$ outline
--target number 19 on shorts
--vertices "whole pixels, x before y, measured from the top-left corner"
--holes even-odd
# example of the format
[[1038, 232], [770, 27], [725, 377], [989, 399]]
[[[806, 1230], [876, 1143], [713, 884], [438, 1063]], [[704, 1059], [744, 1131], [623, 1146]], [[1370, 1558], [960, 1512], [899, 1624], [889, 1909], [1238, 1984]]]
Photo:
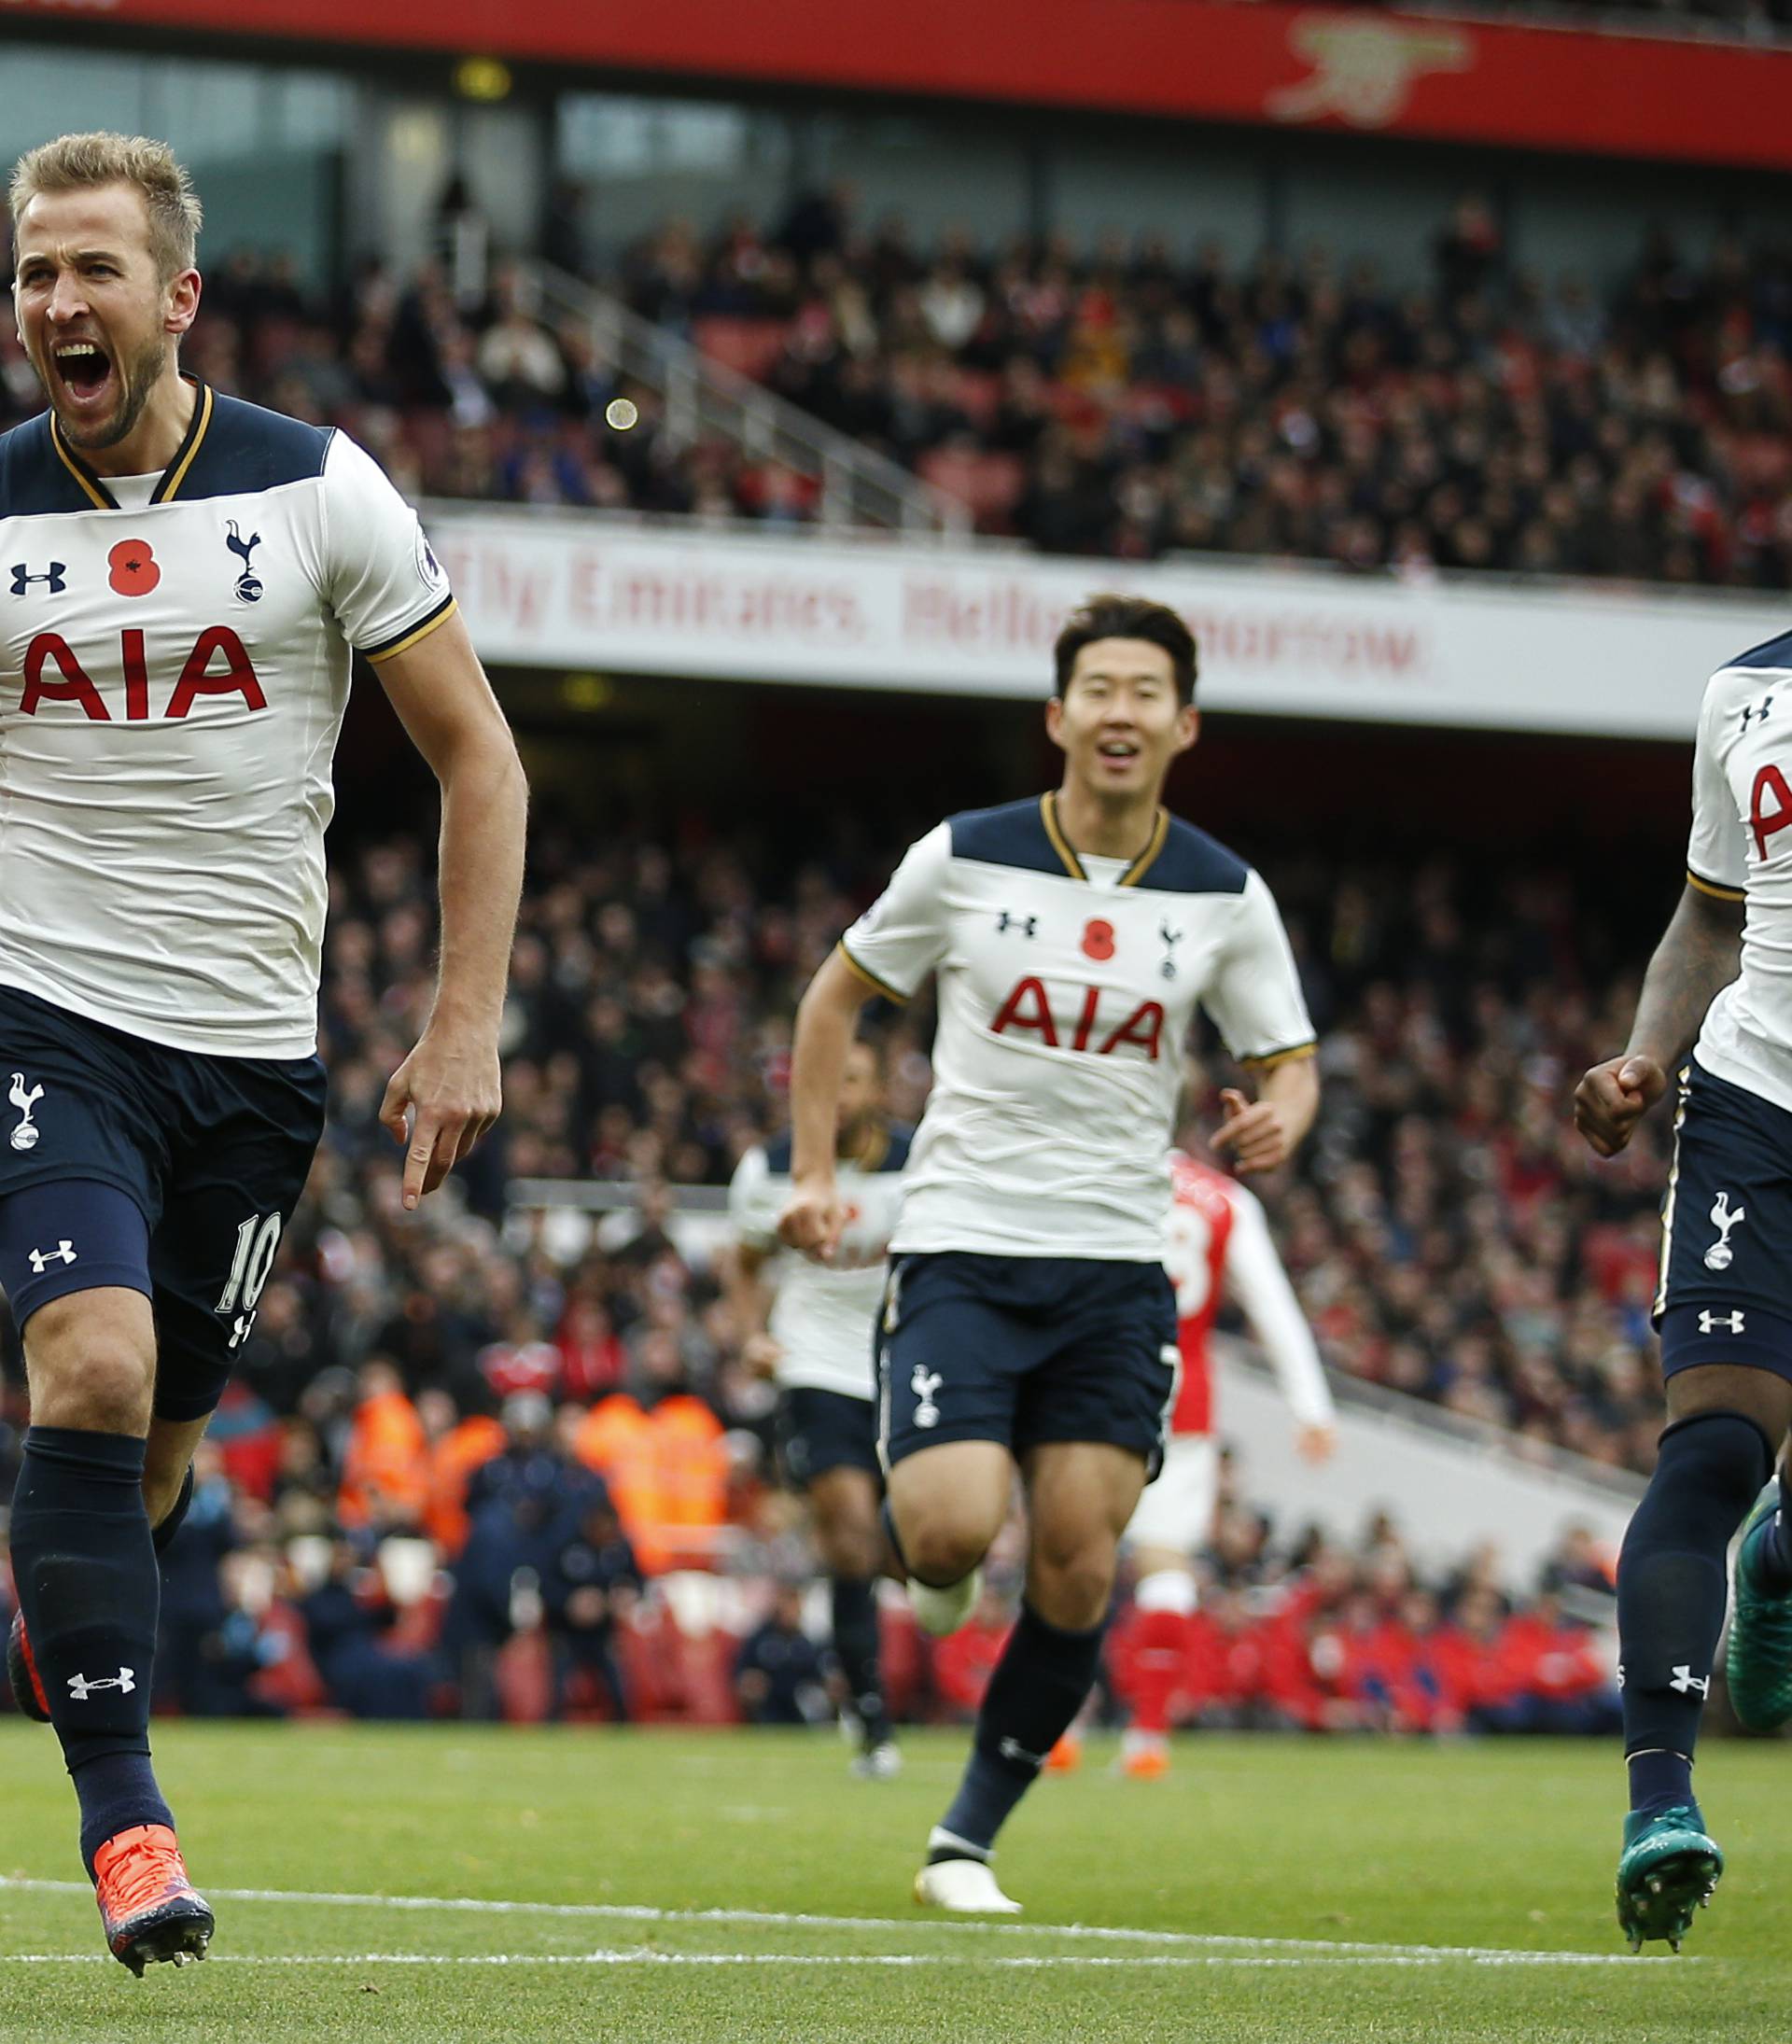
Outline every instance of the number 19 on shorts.
[[239, 1225], [230, 1276], [215, 1310], [220, 1316], [236, 1315], [228, 1346], [234, 1351], [247, 1337], [252, 1329], [259, 1298], [270, 1276], [276, 1255], [283, 1225], [282, 1215], [277, 1211], [264, 1215], [252, 1215]]

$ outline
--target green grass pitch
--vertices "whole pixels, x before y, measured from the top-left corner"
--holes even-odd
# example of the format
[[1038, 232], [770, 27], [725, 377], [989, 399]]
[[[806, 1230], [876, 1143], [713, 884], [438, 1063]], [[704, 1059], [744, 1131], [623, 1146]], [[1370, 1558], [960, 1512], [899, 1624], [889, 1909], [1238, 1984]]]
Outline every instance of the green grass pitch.
[[0, 1727], [0, 2038], [7, 2044], [193, 2044], [228, 2037], [267, 2044], [787, 2040], [940, 2044], [960, 2039], [1211, 2039], [1239, 2044], [1412, 2039], [1412, 2044], [1782, 2044], [1792, 2028], [1792, 1967], [1785, 1915], [1792, 1853], [1781, 1817], [1792, 1756], [1774, 1745], [1712, 1744], [1700, 1785], [1730, 1870], [1681, 1959], [1625, 1957], [1610, 1906], [1621, 1770], [1605, 1745], [1183, 1740], [1165, 1784], [1117, 1781], [1099, 1740], [1078, 1775], [1043, 1781], [1009, 1827], [999, 1866], [1027, 1912], [1015, 1928], [944, 1922], [913, 1910], [907, 1892], [918, 1848], [955, 1779], [964, 1735], [913, 1736], [905, 1777], [889, 1785], [850, 1781], [830, 1736], [299, 1726], [161, 1729], [160, 1760], [195, 1877], [219, 1912], [212, 1962], [133, 1980], [105, 1954], [74, 1850], [73, 1803], [49, 1734], [11, 1720]]

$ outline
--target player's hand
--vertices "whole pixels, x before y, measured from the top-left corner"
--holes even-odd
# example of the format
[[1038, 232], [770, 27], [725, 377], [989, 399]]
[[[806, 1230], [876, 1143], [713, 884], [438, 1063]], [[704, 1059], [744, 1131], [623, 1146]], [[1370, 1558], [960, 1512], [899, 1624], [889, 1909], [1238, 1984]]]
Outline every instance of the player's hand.
[[1281, 1107], [1272, 1100], [1251, 1101], [1237, 1089], [1225, 1089], [1221, 1095], [1227, 1115], [1211, 1140], [1213, 1149], [1221, 1155], [1233, 1152], [1235, 1168], [1240, 1176], [1271, 1171], [1289, 1159], [1295, 1146]]
[[413, 1210], [420, 1198], [438, 1189], [455, 1164], [467, 1157], [497, 1119], [501, 1108], [501, 1083], [495, 1034], [432, 1024], [389, 1081], [378, 1118], [397, 1141], [407, 1146], [401, 1204]]
[[1320, 1466], [1329, 1461], [1335, 1452], [1337, 1442], [1336, 1429], [1331, 1424], [1305, 1424], [1296, 1429], [1295, 1447], [1298, 1457], [1309, 1465]]
[[846, 1205], [832, 1179], [826, 1181], [798, 1182], [777, 1222], [777, 1233], [783, 1244], [819, 1263], [832, 1263], [846, 1221]]
[[1613, 1157], [1626, 1147], [1639, 1120], [1667, 1089], [1667, 1075], [1660, 1064], [1646, 1056], [1633, 1054], [1614, 1058], [1589, 1069], [1575, 1092], [1575, 1125], [1597, 1155]]
[[741, 1349], [741, 1360], [745, 1367], [755, 1377], [769, 1379], [775, 1375], [777, 1365], [784, 1353], [782, 1345], [767, 1333], [760, 1332], [749, 1336]]

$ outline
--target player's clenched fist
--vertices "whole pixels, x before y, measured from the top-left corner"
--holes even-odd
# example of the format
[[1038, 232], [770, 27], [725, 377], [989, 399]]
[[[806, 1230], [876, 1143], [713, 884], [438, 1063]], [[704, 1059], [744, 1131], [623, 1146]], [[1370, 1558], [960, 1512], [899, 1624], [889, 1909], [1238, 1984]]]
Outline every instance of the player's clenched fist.
[[1660, 1064], [1649, 1057], [1633, 1054], [1610, 1059], [1589, 1070], [1579, 1084], [1575, 1098], [1575, 1125], [1598, 1155], [1610, 1158], [1626, 1147], [1638, 1121], [1667, 1089], [1667, 1076]]
[[1225, 1088], [1221, 1095], [1226, 1116], [1211, 1139], [1214, 1150], [1222, 1155], [1232, 1152], [1236, 1169], [1244, 1176], [1277, 1169], [1292, 1154], [1295, 1144], [1280, 1106], [1268, 1100], [1249, 1101], [1241, 1092]]
[[833, 1184], [817, 1185], [798, 1182], [791, 1197], [779, 1215], [777, 1230], [784, 1245], [824, 1264], [832, 1261], [845, 1223], [846, 1208]]

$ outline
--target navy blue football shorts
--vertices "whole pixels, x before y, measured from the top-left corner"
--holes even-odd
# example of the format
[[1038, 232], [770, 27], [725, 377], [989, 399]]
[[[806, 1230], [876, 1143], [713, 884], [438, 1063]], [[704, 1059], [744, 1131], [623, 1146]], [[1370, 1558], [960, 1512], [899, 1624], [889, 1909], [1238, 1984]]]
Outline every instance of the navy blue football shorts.
[[1073, 1258], [1024, 1258], [966, 1253], [907, 1253], [892, 1260], [877, 1336], [880, 1449], [888, 1467], [927, 1447], [963, 1439], [999, 1441], [1018, 1458], [1036, 1444], [1061, 1442], [1104, 1442], [1139, 1453], [1154, 1476], [1161, 1461], [1164, 1426], [1178, 1378], [1174, 1291], [1161, 1264]]
[[845, 1466], [862, 1470], [882, 1480], [877, 1453], [876, 1407], [873, 1396], [857, 1397], [821, 1388], [793, 1387], [784, 1392], [778, 1410], [777, 1439], [784, 1470], [792, 1488], [803, 1490], [830, 1470]]
[[42, 1306], [81, 1291], [115, 1285], [141, 1292], [152, 1302], [159, 1347], [154, 1411], [174, 1421], [201, 1419], [214, 1410], [251, 1325], [286, 1225], [302, 1191], [324, 1124], [326, 1081], [319, 1059], [275, 1060], [189, 1054], [133, 1037], [15, 989], [0, 987], [0, 1285], [21, 1331]]
[[1673, 1166], [1664, 1200], [1661, 1279], [1653, 1316], [1660, 1336], [1664, 1376], [1699, 1365], [1724, 1364], [1760, 1367], [1792, 1380], [1792, 1114], [1759, 1096], [1716, 1077], [1690, 1059], [1681, 1075]]

